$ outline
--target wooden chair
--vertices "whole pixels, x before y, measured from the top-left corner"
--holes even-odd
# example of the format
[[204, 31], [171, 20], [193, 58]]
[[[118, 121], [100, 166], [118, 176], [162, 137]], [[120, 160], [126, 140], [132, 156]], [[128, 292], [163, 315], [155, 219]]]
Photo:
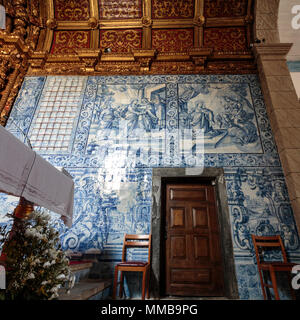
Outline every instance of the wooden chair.
[[[118, 272], [121, 272], [120, 278], [120, 282], [119, 297], [122, 298], [123, 292], [123, 288], [124, 276], [123, 272], [127, 271], [132, 272], [143, 272], [142, 287], [142, 300], [146, 299], [145, 298], [145, 290], [147, 286], [147, 297], [149, 300], [149, 279], [150, 275], [151, 255], [151, 235], [133, 235], [125, 234], [124, 239], [122, 254], [122, 262], [118, 263], [115, 267], [114, 279], [113, 290], [113, 299], [117, 298], [116, 297], [116, 293], [118, 284]], [[134, 247], [148, 247], [148, 261], [127, 261], [126, 258], [127, 249]]]
[[[288, 272], [289, 279], [289, 283], [291, 290], [292, 298], [295, 299], [295, 294], [291, 285], [291, 280], [290, 273], [292, 269], [296, 264], [288, 262], [285, 249], [281, 238], [279, 235], [273, 236], [261, 236], [251, 235], [256, 255], [257, 263], [263, 295], [265, 300], [267, 299], [266, 288], [273, 288], [275, 295], [275, 300], [280, 300], [277, 284], [276, 276], [275, 272]], [[283, 261], [264, 261], [264, 255], [266, 251], [266, 248], [271, 249], [271, 248], [275, 249], [276, 248], [280, 250], [282, 255]], [[264, 282], [264, 271], [268, 272], [270, 276], [271, 284]]]

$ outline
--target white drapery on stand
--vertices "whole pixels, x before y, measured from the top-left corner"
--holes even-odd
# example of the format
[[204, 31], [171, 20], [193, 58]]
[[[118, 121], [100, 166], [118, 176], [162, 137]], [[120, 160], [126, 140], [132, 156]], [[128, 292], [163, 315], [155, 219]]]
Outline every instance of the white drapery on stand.
[[0, 192], [19, 197], [22, 197], [36, 205], [43, 207], [61, 215], [64, 222], [69, 228], [72, 224], [74, 195], [74, 183], [71, 177], [60, 171], [24, 144], [8, 131], [4, 127], [0, 126]]

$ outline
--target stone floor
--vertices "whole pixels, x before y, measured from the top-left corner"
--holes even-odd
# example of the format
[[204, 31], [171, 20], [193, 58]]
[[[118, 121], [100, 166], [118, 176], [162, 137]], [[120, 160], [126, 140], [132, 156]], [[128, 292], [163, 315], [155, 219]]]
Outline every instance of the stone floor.
[[103, 291], [108, 287], [111, 285], [111, 280], [99, 280], [89, 279], [85, 279], [75, 284], [74, 288], [72, 288], [70, 294], [63, 293], [59, 295], [59, 300], [87, 300], [92, 298], [93, 296], [98, 294]]

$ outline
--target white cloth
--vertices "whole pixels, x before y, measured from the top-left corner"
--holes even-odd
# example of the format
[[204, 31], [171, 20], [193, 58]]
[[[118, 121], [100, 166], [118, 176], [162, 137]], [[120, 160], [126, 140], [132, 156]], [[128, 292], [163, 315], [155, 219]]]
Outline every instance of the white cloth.
[[63, 220], [69, 228], [72, 224], [73, 209], [74, 197], [74, 183], [71, 177], [61, 172], [15, 137], [3, 127], [0, 124], [0, 191], [5, 193], [24, 198], [38, 206], [44, 207], [61, 215]]

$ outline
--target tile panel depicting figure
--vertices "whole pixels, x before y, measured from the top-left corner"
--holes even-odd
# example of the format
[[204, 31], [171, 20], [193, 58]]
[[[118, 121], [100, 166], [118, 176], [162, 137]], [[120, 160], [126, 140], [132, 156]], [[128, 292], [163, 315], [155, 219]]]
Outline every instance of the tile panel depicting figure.
[[[73, 226], [68, 230], [55, 214], [52, 221], [61, 233], [63, 249], [84, 251], [95, 248], [102, 250], [100, 275], [111, 278], [115, 262], [120, 259], [124, 232], [133, 233], [148, 233], [151, 228], [152, 184], [152, 168], [164, 167], [183, 168], [224, 167], [235, 260], [240, 298], [245, 299], [261, 298], [258, 275], [254, 266], [255, 258], [250, 235], [254, 233], [265, 235], [276, 233], [282, 236], [290, 258], [294, 262], [299, 261], [299, 240], [280, 162], [267, 115], [257, 75], [163, 75], [157, 76], [80, 77], [76, 76], [26, 77], [15, 104], [7, 128], [25, 142], [24, 136], [15, 124], [28, 134], [34, 149], [55, 166], [63, 167], [73, 176], [75, 184], [75, 198]], [[48, 143], [42, 148], [37, 142], [39, 137], [56, 135], [54, 147]], [[11, 211], [17, 200], [1, 195], [5, 205], [1, 211]], [[59, 119], [69, 119], [70, 128], [54, 128], [51, 123], [60, 123]], [[130, 279], [127, 288], [133, 296], [140, 294]], [[59, 135], [67, 143], [60, 145]]]

